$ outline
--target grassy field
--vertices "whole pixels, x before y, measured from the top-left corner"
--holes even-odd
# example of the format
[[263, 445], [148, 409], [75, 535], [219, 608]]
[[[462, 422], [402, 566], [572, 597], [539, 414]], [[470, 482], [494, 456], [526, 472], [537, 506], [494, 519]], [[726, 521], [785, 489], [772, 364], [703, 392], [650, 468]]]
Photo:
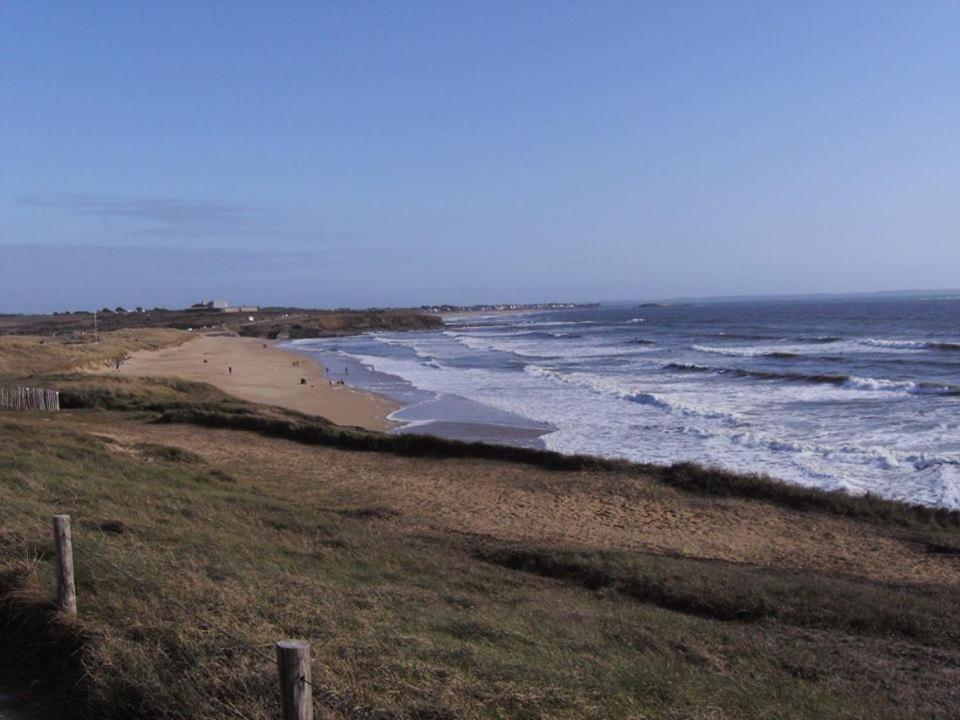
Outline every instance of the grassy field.
[[[743, 478], [687, 465], [667, 469], [412, 438], [395, 440], [233, 400], [209, 386], [67, 373], [62, 363], [46, 381], [59, 386], [73, 409], [54, 415], [0, 413], [0, 662], [54, 701], [57, 718], [66, 699], [78, 718], [277, 718], [279, 714], [272, 643], [288, 636], [311, 640], [317, 716], [336, 718], [951, 718], [960, 700], [960, 634], [955, 625], [960, 599], [960, 525], [957, 514], [795, 489], [761, 478]], [[58, 511], [73, 515], [80, 613], [75, 621], [58, 616], [51, 605], [55, 584], [49, 517]]]
[[51, 373], [110, 364], [136, 350], [153, 349], [182, 343], [190, 339], [192, 334], [185, 331], [159, 328], [155, 329], [119, 330], [114, 332], [73, 336], [0, 335], [0, 382], [33, 377], [42, 377]]

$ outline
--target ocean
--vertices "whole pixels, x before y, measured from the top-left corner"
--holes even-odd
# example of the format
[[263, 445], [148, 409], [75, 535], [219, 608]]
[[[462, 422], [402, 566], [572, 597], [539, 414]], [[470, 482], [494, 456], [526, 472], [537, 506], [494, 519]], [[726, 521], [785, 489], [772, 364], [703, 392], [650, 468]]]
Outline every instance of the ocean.
[[327, 366], [332, 379], [388, 396], [404, 404], [392, 417], [405, 425], [394, 432], [424, 432], [665, 464], [688, 460], [741, 472], [760, 472], [800, 485], [872, 494], [923, 504], [960, 509], [960, 298], [710, 303], [668, 306], [615, 305], [531, 314], [481, 315], [451, 319], [443, 331], [372, 334], [345, 338], [295, 341], [296, 349], [313, 354]]

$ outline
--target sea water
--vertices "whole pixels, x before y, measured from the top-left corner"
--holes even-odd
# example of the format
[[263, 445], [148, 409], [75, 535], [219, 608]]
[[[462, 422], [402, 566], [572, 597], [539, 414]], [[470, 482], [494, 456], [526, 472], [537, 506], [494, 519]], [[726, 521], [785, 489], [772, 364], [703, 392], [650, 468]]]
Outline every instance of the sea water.
[[566, 453], [583, 453], [657, 463], [691, 460], [736, 471], [765, 473], [790, 482], [954, 508], [960, 507], [960, 298], [886, 300], [706, 303], [660, 307], [616, 305], [532, 314], [484, 315], [454, 319], [441, 331], [370, 334], [356, 337], [297, 341], [297, 349], [315, 354], [330, 368], [331, 378], [393, 397], [405, 406], [393, 416], [406, 424], [398, 432], [418, 431], [544, 447]]

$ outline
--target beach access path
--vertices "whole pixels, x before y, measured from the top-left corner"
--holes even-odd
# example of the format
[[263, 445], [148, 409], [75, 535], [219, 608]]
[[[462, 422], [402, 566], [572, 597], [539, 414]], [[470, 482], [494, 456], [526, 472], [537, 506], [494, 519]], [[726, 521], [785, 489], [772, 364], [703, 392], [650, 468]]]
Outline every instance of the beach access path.
[[106, 368], [97, 372], [135, 376], [168, 377], [209, 383], [234, 396], [252, 402], [272, 405], [326, 418], [337, 424], [376, 430], [387, 430], [399, 424], [387, 420], [387, 416], [401, 406], [387, 398], [330, 383], [326, 377], [324, 366], [307, 355], [276, 346], [275, 341], [218, 334], [198, 334], [195, 338], [179, 346], [147, 351], [136, 351], [118, 368]]

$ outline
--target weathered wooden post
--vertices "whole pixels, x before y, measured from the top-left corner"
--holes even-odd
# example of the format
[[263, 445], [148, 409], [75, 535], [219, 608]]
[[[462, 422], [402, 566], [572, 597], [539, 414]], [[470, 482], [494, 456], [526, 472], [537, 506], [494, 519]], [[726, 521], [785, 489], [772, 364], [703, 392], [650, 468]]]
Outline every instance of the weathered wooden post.
[[58, 562], [58, 595], [57, 602], [59, 610], [67, 614], [75, 615], [77, 611], [72, 544], [69, 515], [54, 515], [53, 519], [54, 537]]
[[312, 688], [310, 684], [310, 654], [309, 643], [295, 640], [285, 640], [276, 643], [278, 668], [281, 687], [282, 715], [283, 720], [313, 720]]

